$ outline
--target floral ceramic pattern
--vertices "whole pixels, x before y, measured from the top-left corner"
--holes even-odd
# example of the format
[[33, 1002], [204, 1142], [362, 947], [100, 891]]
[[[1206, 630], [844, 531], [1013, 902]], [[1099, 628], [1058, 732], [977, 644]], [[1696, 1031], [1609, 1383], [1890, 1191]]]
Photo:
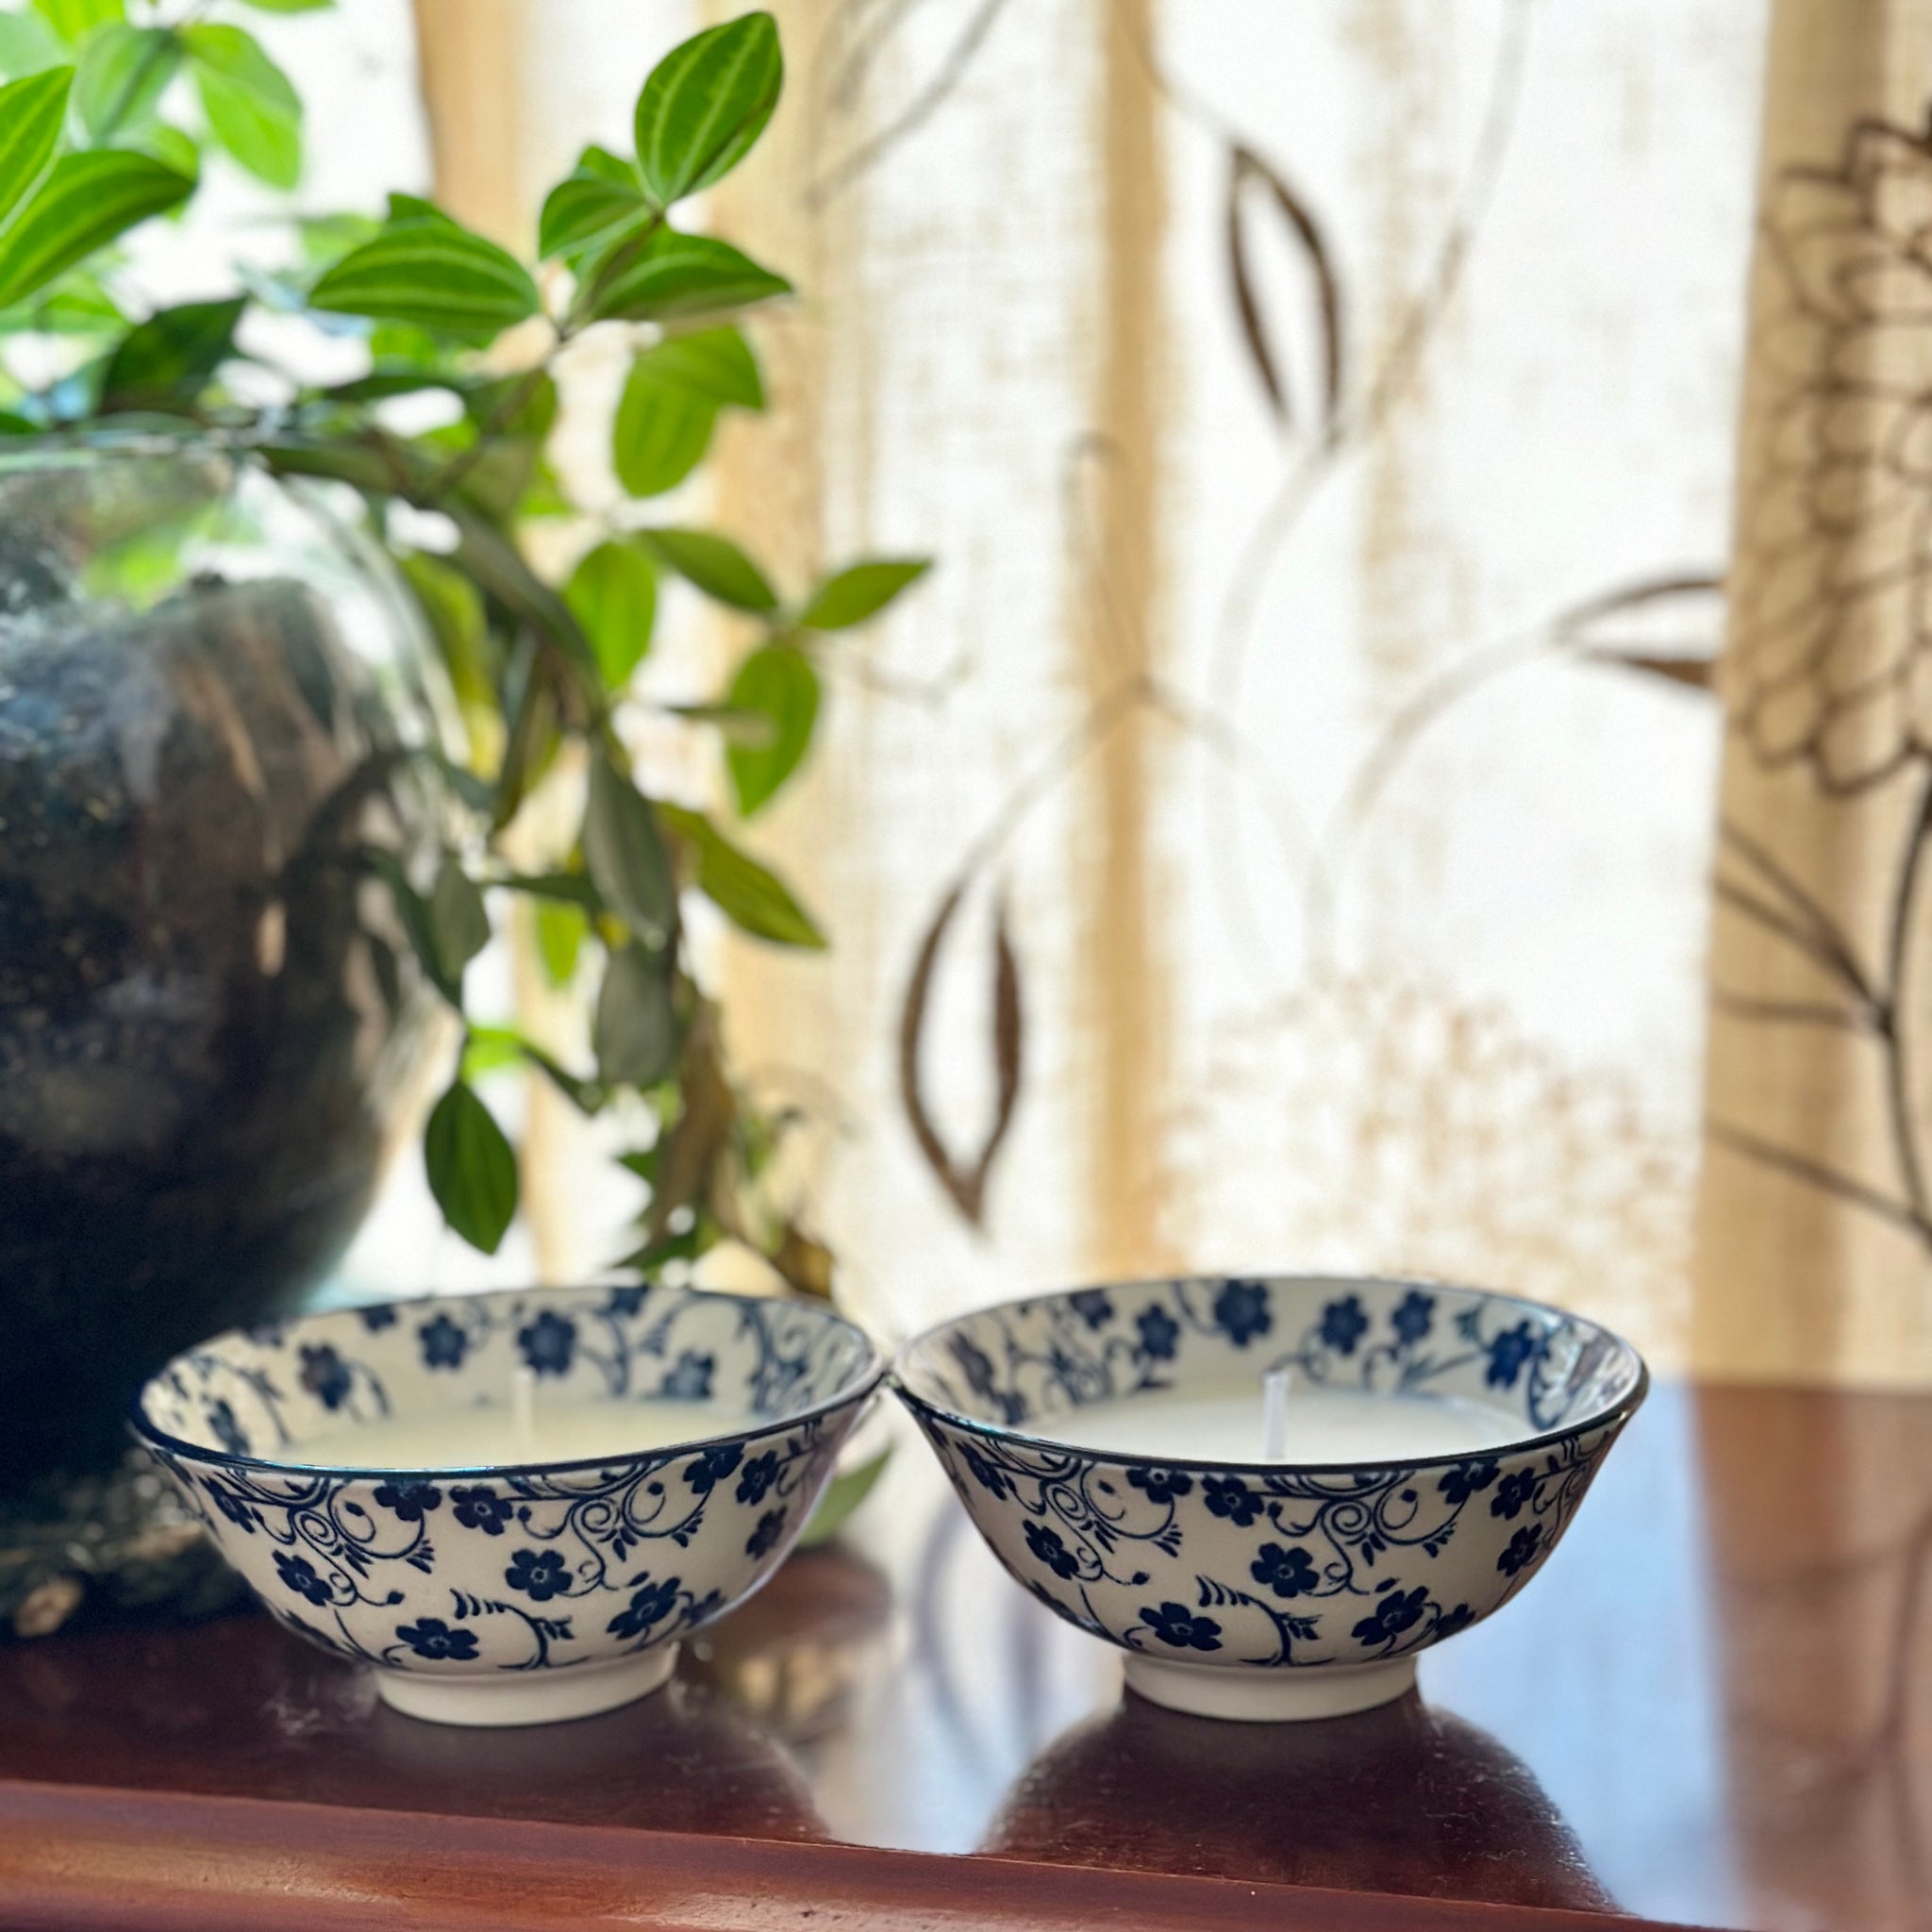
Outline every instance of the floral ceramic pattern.
[[[977, 1525], [1015, 1578], [1065, 1619], [1131, 1650], [1178, 1662], [1264, 1668], [1363, 1664], [1402, 1657], [1459, 1630], [1507, 1601], [1547, 1557], [1645, 1386], [1641, 1360], [1617, 1339], [1575, 1318], [1501, 1296], [1417, 1283], [1232, 1279], [1143, 1284], [1020, 1303], [962, 1318], [909, 1345], [897, 1365], [902, 1391]], [[1297, 1468], [1154, 1463], [1028, 1439], [1028, 1424], [1071, 1435], [1079, 1407], [1174, 1388], [1227, 1386], [1285, 1363], [1312, 1383], [1417, 1397], [1437, 1391], [1482, 1399], [1522, 1418], [1522, 1443], [1494, 1453], [1385, 1468]]]
[[[355, 1311], [225, 1337], [176, 1360], [142, 1392], [136, 1430], [164, 1461], [223, 1550], [281, 1622], [331, 1651], [380, 1665], [435, 1674], [552, 1671], [623, 1657], [663, 1642], [716, 1616], [757, 1586], [791, 1547], [878, 1376], [864, 1336], [826, 1310], [776, 1301], [629, 1288], [582, 1294], [491, 1295]], [[498, 1399], [516, 1365], [601, 1398], [708, 1400], [763, 1419], [717, 1441], [600, 1461], [476, 1472], [350, 1473], [275, 1460], [284, 1445], [360, 1421]]]

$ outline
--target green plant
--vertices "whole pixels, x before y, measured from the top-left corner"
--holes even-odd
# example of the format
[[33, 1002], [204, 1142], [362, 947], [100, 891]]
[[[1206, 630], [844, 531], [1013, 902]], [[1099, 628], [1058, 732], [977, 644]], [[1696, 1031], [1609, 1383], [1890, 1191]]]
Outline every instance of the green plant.
[[[715, 701], [664, 708], [720, 741], [725, 784], [741, 818], [764, 809], [806, 758], [820, 706], [817, 658], [833, 636], [875, 615], [926, 568], [922, 560], [864, 559], [788, 598], [737, 541], [716, 531], [649, 524], [630, 509], [683, 482], [703, 459], [722, 412], [765, 408], [758, 360], [735, 317], [789, 292], [789, 283], [722, 240], [674, 225], [673, 209], [734, 168], [759, 137], [779, 97], [783, 63], [773, 20], [754, 12], [687, 41], [650, 74], [636, 103], [634, 157], [591, 147], [544, 202], [536, 264], [525, 263], [418, 196], [391, 195], [386, 219], [314, 214], [296, 220], [298, 261], [222, 299], [128, 313], [119, 243], [193, 195], [204, 154], [227, 158], [277, 190], [300, 178], [303, 129], [298, 94], [246, 28], [209, 4], [126, 10], [122, 0], [38, 0], [0, 17], [0, 341], [39, 338], [51, 378], [7, 377], [0, 429], [13, 436], [106, 437], [132, 427], [215, 441], [283, 475], [329, 478], [353, 488], [422, 606], [465, 721], [466, 753], [437, 759], [470, 828], [424, 877], [375, 856], [426, 976], [465, 1023], [462, 1061], [426, 1124], [427, 1177], [451, 1227], [493, 1252], [517, 1208], [514, 1152], [473, 1083], [506, 1062], [532, 1066], [588, 1112], [627, 1091], [645, 1096], [658, 1135], [622, 1160], [649, 1186], [635, 1266], [694, 1256], [727, 1233], [761, 1251], [795, 1288], [824, 1292], [830, 1257], [759, 1186], [782, 1124], [757, 1111], [728, 1076], [717, 1008], [693, 979], [679, 910], [683, 891], [704, 894], [741, 929], [780, 946], [822, 947], [821, 929], [784, 884], [708, 817], [641, 788], [620, 727], [640, 707], [631, 680], [651, 644], [658, 585], [668, 573], [746, 621], [750, 643]], [[611, 427], [614, 466], [629, 500], [558, 584], [532, 568], [518, 539], [532, 519], [583, 516], [544, 454], [558, 407], [557, 355], [591, 330], [629, 332], [635, 351]], [[480, 1024], [464, 1010], [464, 973], [492, 932], [491, 895], [529, 900], [545, 970], [591, 999], [595, 1068], [567, 1069], [514, 1027]], [[291, 377], [246, 345], [254, 309], [306, 315], [320, 329], [365, 333], [371, 363], [356, 379], [321, 386]], [[579, 830], [538, 865], [510, 863], [508, 830], [550, 774], [584, 791]], [[432, 392], [448, 399], [439, 427], [397, 428], [396, 400]], [[266, 12], [307, 11], [329, 0], [244, 0]]]

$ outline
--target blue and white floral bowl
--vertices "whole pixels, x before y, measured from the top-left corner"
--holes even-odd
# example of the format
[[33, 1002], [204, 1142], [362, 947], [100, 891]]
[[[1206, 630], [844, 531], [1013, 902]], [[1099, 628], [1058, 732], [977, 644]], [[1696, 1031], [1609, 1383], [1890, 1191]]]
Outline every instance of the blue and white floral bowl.
[[[1261, 1720], [1340, 1715], [1398, 1698], [1413, 1684], [1416, 1653], [1498, 1609], [1544, 1562], [1648, 1384], [1641, 1357], [1608, 1331], [1554, 1308], [1490, 1292], [1401, 1280], [1218, 1277], [1094, 1288], [1016, 1302], [954, 1319], [908, 1343], [894, 1362], [894, 1381], [992, 1552], [1020, 1584], [1065, 1620], [1126, 1650], [1127, 1684], [1153, 1701], [1200, 1715]], [[1077, 1448], [1079, 1409], [1170, 1391], [1221, 1391], [1291, 1365], [1297, 1384], [1401, 1396], [1454, 1395], [1478, 1400], [1521, 1421], [1521, 1436], [1479, 1454], [1361, 1467], [1151, 1459]]]
[[[679, 1637], [721, 1615], [765, 1581], [793, 1543], [884, 1371], [876, 1351], [858, 1328], [818, 1305], [652, 1286], [405, 1301], [228, 1333], [177, 1357], [140, 1391], [133, 1432], [170, 1470], [223, 1553], [282, 1624], [336, 1654], [374, 1665], [384, 1701], [411, 1715], [458, 1724], [519, 1724], [591, 1715], [656, 1690], [672, 1673]], [[727, 1426], [706, 1440], [605, 1459], [458, 1470], [329, 1470], [295, 1460], [291, 1445], [355, 1425], [504, 1402], [519, 1368], [533, 1373], [546, 1406], [570, 1400], [714, 1402]]]

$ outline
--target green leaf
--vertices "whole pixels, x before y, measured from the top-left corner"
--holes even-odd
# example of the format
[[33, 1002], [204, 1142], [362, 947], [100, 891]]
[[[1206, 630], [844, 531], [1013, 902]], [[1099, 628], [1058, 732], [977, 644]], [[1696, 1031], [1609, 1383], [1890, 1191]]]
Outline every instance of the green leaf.
[[595, 276], [586, 307], [589, 319], [665, 320], [747, 307], [791, 291], [788, 280], [763, 268], [728, 244], [710, 238], [659, 229], [639, 250], [617, 249]]
[[41, 175], [52, 156], [61, 129], [69, 90], [75, 74], [72, 67], [56, 67], [0, 88], [0, 219], [12, 210]]
[[96, 142], [104, 144], [114, 135], [138, 131], [153, 115], [182, 58], [182, 43], [175, 33], [160, 28], [138, 28], [115, 22], [93, 36], [85, 48], [75, 81], [74, 99], [84, 125]]
[[309, 293], [312, 308], [408, 324], [480, 343], [538, 311], [539, 297], [530, 276], [507, 252], [482, 238], [445, 220], [423, 218], [396, 223], [329, 267]]
[[292, 14], [327, 9], [335, 4], [335, 0], [242, 0], [242, 3], [261, 11], [277, 14]]
[[775, 24], [769, 13], [755, 12], [692, 37], [675, 48], [648, 76], [636, 105], [635, 128], [639, 171], [648, 192], [663, 208], [716, 181], [734, 167], [758, 138], [776, 105], [783, 80], [783, 63]]
[[273, 187], [285, 190], [294, 187], [302, 169], [302, 106], [289, 78], [245, 29], [218, 24], [183, 27], [180, 33], [194, 69], [203, 108], [214, 137], [239, 164]]
[[198, 176], [201, 161], [200, 151], [194, 140], [181, 129], [165, 124], [155, 124], [142, 132], [138, 145], [166, 165], [190, 177]]
[[670, 957], [655, 957], [641, 945], [630, 944], [616, 952], [608, 962], [595, 1008], [592, 1036], [600, 1079], [607, 1084], [651, 1086], [670, 1073], [677, 1056], [678, 1029], [671, 984]]
[[16, 303], [136, 224], [180, 203], [193, 191], [194, 181], [142, 154], [100, 149], [61, 157], [0, 241], [0, 308]]
[[0, 13], [0, 73], [11, 76], [29, 75], [67, 62], [69, 56], [62, 42], [39, 14], [31, 12]]
[[400, 192], [391, 192], [387, 198], [387, 222], [391, 223], [419, 219], [438, 220], [454, 224], [454, 220], [432, 200]]
[[822, 1494], [795, 1545], [801, 1550], [816, 1548], [830, 1541], [870, 1493], [883, 1473], [891, 1457], [893, 1445], [889, 1440], [875, 1454], [863, 1462], [836, 1474]]
[[567, 987], [575, 976], [582, 945], [589, 933], [589, 921], [581, 906], [541, 897], [534, 908], [535, 939], [541, 962], [551, 984], [559, 989]]
[[230, 352], [234, 332], [247, 303], [243, 296], [224, 301], [186, 304], [158, 311], [128, 334], [114, 351], [105, 373], [100, 408], [101, 414], [162, 408], [192, 403]]
[[459, 985], [466, 966], [489, 941], [491, 929], [482, 893], [453, 857], [443, 857], [428, 902], [429, 918], [439, 958], [447, 979]]
[[482, 599], [474, 583], [461, 572], [436, 557], [415, 552], [402, 554], [395, 559], [420, 604], [457, 699], [474, 739], [479, 723], [487, 728], [498, 723], [496, 668]]
[[874, 616], [930, 568], [930, 559], [867, 560], [834, 574], [818, 586], [797, 621], [802, 627], [818, 630], [837, 630], [856, 625]]
[[820, 701], [819, 678], [808, 658], [789, 645], [772, 643], [749, 655], [740, 667], [727, 696], [731, 706], [746, 712], [760, 713], [772, 721], [771, 740], [761, 746], [728, 742], [725, 753], [741, 814], [749, 818], [764, 806], [796, 769], [809, 744]]
[[621, 180], [581, 166], [555, 188], [545, 199], [540, 220], [539, 254], [542, 258], [560, 258], [573, 260], [626, 225], [651, 217], [649, 208], [628, 170]]
[[429, 1116], [424, 1141], [428, 1185], [451, 1229], [484, 1253], [495, 1253], [516, 1211], [517, 1172], [514, 1151], [491, 1114], [473, 1091], [459, 1079], [445, 1091]]
[[606, 758], [598, 758], [591, 764], [582, 845], [589, 874], [607, 905], [623, 920], [635, 937], [658, 948], [669, 941], [675, 924], [675, 887], [652, 808], [628, 779]]
[[622, 691], [650, 644], [657, 602], [657, 577], [651, 562], [635, 545], [612, 541], [597, 545], [579, 562], [565, 590], [566, 600], [590, 641], [606, 688], [613, 693]]
[[774, 874], [732, 843], [700, 814], [662, 804], [658, 809], [666, 822], [691, 844], [697, 856], [697, 887], [735, 924], [748, 933], [777, 943], [809, 949], [824, 949], [826, 941], [820, 928]]
[[731, 541], [713, 533], [670, 526], [638, 533], [663, 562], [708, 596], [737, 608], [760, 613], [775, 610], [779, 602], [774, 591], [751, 559]]
[[629, 494], [644, 497], [661, 493], [684, 479], [702, 459], [722, 405], [761, 409], [765, 401], [757, 363], [741, 334], [736, 328], [721, 327], [666, 339], [636, 358], [622, 394], [613, 427], [613, 458], [617, 475]]
[[71, 45], [78, 42], [98, 26], [124, 19], [125, 0], [33, 0], [35, 9], [60, 40]]
[[679, 388], [716, 403], [761, 412], [766, 400], [757, 358], [741, 332], [734, 326], [724, 325], [667, 337], [641, 355], [633, 368], [648, 368], [653, 380], [665, 386]]

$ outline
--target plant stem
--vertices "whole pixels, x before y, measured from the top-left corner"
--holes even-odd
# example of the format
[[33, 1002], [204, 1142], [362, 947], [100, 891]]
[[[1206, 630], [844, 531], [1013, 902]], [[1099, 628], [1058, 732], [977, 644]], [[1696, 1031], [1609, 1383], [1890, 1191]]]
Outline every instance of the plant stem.
[[1888, 952], [1888, 986], [1884, 1015], [1888, 1106], [1903, 1185], [1916, 1215], [1923, 1223], [1927, 1215], [1926, 1183], [1909, 1081], [1910, 1069], [1906, 1041], [1906, 988], [1910, 962], [1919, 882], [1928, 843], [1932, 843], [1932, 772], [1924, 780], [1909, 828], [1908, 841], [1894, 892]]

